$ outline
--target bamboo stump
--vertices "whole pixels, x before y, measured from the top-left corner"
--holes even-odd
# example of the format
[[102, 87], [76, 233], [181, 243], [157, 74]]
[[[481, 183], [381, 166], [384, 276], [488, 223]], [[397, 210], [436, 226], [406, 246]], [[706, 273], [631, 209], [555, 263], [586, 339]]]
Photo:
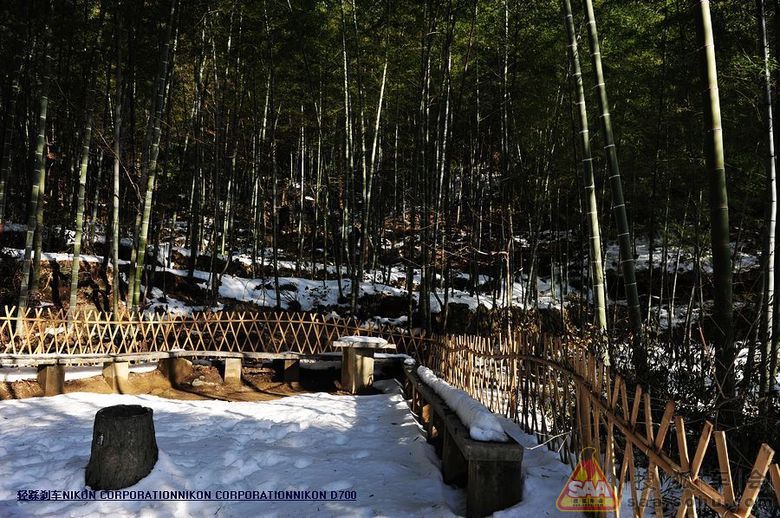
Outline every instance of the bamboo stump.
[[86, 471], [86, 484], [94, 490], [126, 488], [136, 483], [150, 473], [158, 458], [158, 450], [155, 435], [152, 409], [138, 405], [118, 405], [100, 409], [95, 417], [90, 459]]

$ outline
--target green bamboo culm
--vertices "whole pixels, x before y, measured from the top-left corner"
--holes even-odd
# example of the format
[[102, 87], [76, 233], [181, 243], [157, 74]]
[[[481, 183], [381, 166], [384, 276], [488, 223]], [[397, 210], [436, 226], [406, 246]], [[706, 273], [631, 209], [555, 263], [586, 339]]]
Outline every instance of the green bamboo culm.
[[122, 28], [120, 16], [121, 0], [117, 0], [115, 18], [115, 46], [116, 54], [115, 77], [115, 89], [113, 131], [114, 135], [113, 150], [113, 167], [111, 229], [111, 248], [110, 252], [112, 267], [112, 309], [115, 314], [120, 308], [120, 283], [119, 260], [120, 229], [119, 220], [121, 147], [122, 99], [122, 57], [121, 36]]
[[[765, 0], [756, 0], [756, 4], [759, 35], [759, 45], [762, 56], [762, 85], [764, 105], [764, 114], [767, 148], [765, 167], [767, 175], [767, 231], [765, 241], [764, 285], [765, 295], [763, 304], [760, 340], [762, 344], [761, 357], [761, 371], [759, 381], [759, 392], [764, 393], [775, 378], [771, 371], [772, 344], [776, 342], [776, 338], [775, 289], [776, 238], [777, 226], [777, 189], [773, 102], [770, 51], [766, 21]], [[746, 365], [746, 373], [744, 379], [749, 379], [747, 373], [752, 371], [753, 358], [749, 357], [747, 361], [751, 368]]]
[[[91, 72], [91, 84], [87, 91], [89, 93], [85, 97], [85, 127], [83, 137], [81, 158], [80, 162], [77, 204], [75, 218], [75, 230], [71, 277], [70, 294], [68, 310], [68, 324], [72, 323], [74, 314], [77, 308], [79, 274], [80, 266], [80, 256], [82, 244], [85, 209], [85, 197], [93, 123], [93, 111], [90, 94], [98, 95], [95, 88], [96, 76]], [[99, 24], [97, 36], [90, 58], [88, 70], [93, 71], [98, 48], [101, 44], [105, 10], [101, 9], [99, 17]], [[97, 163], [98, 170], [102, 167], [102, 154]]]
[[[46, 190], [46, 179], [47, 167], [46, 156], [40, 165], [38, 174], [39, 192], [39, 197], [36, 209], [35, 220], [35, 227], [32, 260], [32, 269], [29, 290], [30, 294], [37, 294], [40, 286], [41, 260], [42, 258], [42, 245], [44, 225], [43, 226], [44, 206], [44, 198]], [[47, 148], [44, 148], [44, 155], [46, 154]]]
[[4, 134], [2, 160], [0, 163], [0, 236], [2, 236], [4, 230], [5, 216], [7, 201], [7, 187], [10, 175], [11, 163], [11, 148], [16, 108], [16, 103], [19, 92], [19, 83], [18, 78], [15, 78], [12, 85], [10, 102], [6, 118], [9, 119]]
[[[778, 362], [780, 362], [780, 295], [780, 275], [776, 272], [780, 272], [780, 253], [774, 253], [774, 267], [773, 310], [773, 323], [769, 348], [768, 381], [776, 379], [778, 371]], [[780, 37], [780, 14], [780, 1], [774, 0], [773, 5], [774, 17], [775, 47], [774, 51], [775, 61], [780, 53]], [[780, 132], [773, 130], [773, 135], [776, 166], [777, 164], [777, 151], [780, 147]], [[780, 197], [780, 183], [776, 176], [774, 197], [775, 205]], [[776, 247], [780, 241], [780, 225], [775, 224], [775, 230], [774, 241]], [[780, 79], [780, 72], [775, 66], [770, 77], [775, 79], [774, 84]], [[774, 99], [775, 114], [777, 112], [777, 95]], [[777, 207], [774, 214], [777, 219]]]
[[634, 339], [633, 356], [634, 368], [637, 373], [645, 373], [647, 366], [647, 354], [642, 343], [642, 320], [630, 231], [625, 204], [617, 151], [613, 134], [610, 110], [602, 64], [599, 39], [592, 0], [584, 0], [591, 62], [596, 86], [599, 112], [609, 173], [613, 210], [617, 226], [621, 268], [628, 307], [630, 324]]
[[[37, 224], [38, 206], [41, 202], [42, 182], [42, 177], [45, 177], [47, 155], [46, 150], [46, 130], [48, 103], [49, 64], [49, 37], [45, 39], [42, 72], [40, 86], [41, 94], [39, 108], [38, 125], [32, 181], [31, 193], [28, 208], [25, 247], [18, 303], [18, 316], [24, 316], [29, 303], [30, 280], [33, 263], [33, 255], [34, 236]], [[48, 37], [49, 28], [47, 27], [45, 31]]]
[[146, 188], [141, 223], [138, 236], [136, 255], [135, 270], [129, 289], [133, 311], [137, 311], [140, 303], [141, 283], [145, 260], [152, 208], [152, 203], [158, 165], [158, 159], [161, 136], [161, 123], [164, 106], [165, 82], [167, 75], [171, 34], [175, 16], [176, 0], [172, 0], [169, 19], [163, 48], [159, 74], [156, 85], [155, 111], [153, 115], [153, 124], [151, 145], [149, 157]]
[[565, 27], [567, 36], [567, 44], [574, 84], [574, 102], [580, 130], [579, 134], [582, 153], [583, 178], [585, 191], [588, 230], [592, 277], [593, 298], [595, 309], [595, 323], [600, 330], [605, 331], [607, 327], [606, 302], [601, 251], [601, 242], [596, 197], [592, 155], [590, 144], [589, 128], [584, 89], [575, 29], [570, 0], [562, 0]]
[[[138, 237], [140, 233], [143, 210], [137, 211], [132, 230], [133, 239], [130, 254], [130, 259], [128, 277], [128, 291], [126, 295], [126, 306], [131, 308], [135, 282], [135, 278], [137, 259], [137, 253]], [[148, 174], [148, 169], [144, 169], [144, 174]]]
[[709, 0], [700, 0], [694, 4], [699, 39], [704, 115], [704, 150], [707, 175], [709, 179], [711, 238], [713, 265], [714, 304], [712, 317], [713, 321], [712, 329], [715, 352], [718, 409], [726, 414], [725, 419], [730, 420], [737, 416], [728, 412], [734, 403], [735, 387], [734, 363], [736, 356], [733, 333], [732, 276], [731, 250], [729, 244], [729, 219], [723, 137], [714, 42]]
[[78, 192], [78, 198], [75, 221], [75, 231], [71, 277], [70, 294], [68, 316], [71, 320], [77, 305], [78, 284], [79, 276], [79, 262], [83, 233], [83, 222], [85, 199], [85, 195], [92, 130], [92, 114], [90, 113], [87, 118], [82, 149], [80, 168]]

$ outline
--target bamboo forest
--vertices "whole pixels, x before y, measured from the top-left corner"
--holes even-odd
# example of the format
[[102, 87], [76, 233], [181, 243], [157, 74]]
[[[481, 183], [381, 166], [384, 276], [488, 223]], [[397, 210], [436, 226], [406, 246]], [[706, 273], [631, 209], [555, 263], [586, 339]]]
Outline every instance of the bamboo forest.
[[[237, 453], [252, 452], [251, 434], [265, 430], [271, 448], [283, 448], [276, 434], [257, 423], [282, 415], [310, 435], [306, 404], [330, 416], [355, 414], [350, 426], [300, 438], [320, 452], [298, 452], [306, 489], [326, 491], [326, 504], [275, 497], [273, 507], [256, 507], [259, 497], [193, 500], [184, 515], [452, 515], [553, 516], [575, 510], [622, 516], [780, 516], [780, 348], [780, 227], [777, 223], [780, 90], [780, 0], [1, 0], [0, 5], [0, 417], [0, 515], [173, 515], [174, 502], [158, 501], [27, 502], [28, 490], [136, 489], [219, 490], [266, 489], [267, 471], [276, 471], [274, 490], [299, 489], [294, 476], [255, 453], [255, 471], [209, 451], [197, 459], [205, 479], [167, 472], [192, 451], [166, 441], [165, 427], [190, 422], [180, 399], [198, 399], [208, 426], [185, 441], [215, 440], [235, 403], [244, 416], [234, 431]], [[117, 487], [106, 474], [133, 471], [134, 454], [100, 465], [97, 434], [106, 404], [152, 406], [157, 436], [151, 475]], [[87, 456], [45, 469], [58, 455], [38, 451], [37, 472], [25, 459], [23, 436], [76, 450], [79, 436], [89, 445], [93, 416], [96, 436], [83, 484]], [[594, 465], [605, 485], [598, 506], [571, 487], [579, 468], [592, 477]], [[324, 446], [335, 433], [366, 455], [346, 458]], [[479, 427], [459, 410], [461, 396], [481, 408]], [[24, 419], [73, 414], [33, 432]], [[364, 436], [366, 418], [399, 435]], [[488, 448], [495, 467], [473, 452]], [[82, 436], [57, 435], [83, 424]], [[490, 422], [500, 438], [483, 438]]]

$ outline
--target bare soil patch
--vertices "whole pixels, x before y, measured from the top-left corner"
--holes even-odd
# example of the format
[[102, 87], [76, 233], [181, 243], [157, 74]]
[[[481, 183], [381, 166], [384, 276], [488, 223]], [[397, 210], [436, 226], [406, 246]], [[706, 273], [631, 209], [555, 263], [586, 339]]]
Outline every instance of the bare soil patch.
[[[341, 393], [337, 377], [338, 371], [329, 370], [321, 371], [307, 371], [300, 382], [283, 382], [269, 365], [244, 365], [241, 385], [229, 385], [223, 384], [219, 368], [213, 365], [195, 364], [187, 375], [174, 386], [159, 370], [143, 373], [130, 373], [129, 382], [123, 393], [132, 395], [149, 394], [171, 399], [188, 400], [216, 399], [230, 401], [266, 401], [298, 394], [324, 391], [334, 393]], [[20, 399], [43, 396], [43, 392], [36, 380], [20, 380], [22, 381], [0, 383], [0, 399]], [[112, 393], [111, 388], [101, 376], [65, 381], [65, 393], [79, 392]]]

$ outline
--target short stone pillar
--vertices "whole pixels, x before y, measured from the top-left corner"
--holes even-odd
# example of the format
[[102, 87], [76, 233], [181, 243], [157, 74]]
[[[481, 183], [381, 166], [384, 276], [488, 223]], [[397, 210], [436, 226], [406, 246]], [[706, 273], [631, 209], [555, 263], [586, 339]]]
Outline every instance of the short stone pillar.
[[105, 381], [115, 393], [126, 393], [129, 387], [129, 362], [107, 362], [103, 364], [102, 374]]
[[364, 391], [373, 384], [374, 358], [374, 349], [353, 348], [351, 347], [343, 349], [342, 374], [342, 385], [343, 389], [353, 394]]
[[225, 358], [224, 363], [223, 383], [227, 385], [240, 385], [242, 377], [242, 358]]
[[192, 363], [185, 358], [173, 357], [163, 359], [159, 362], [158, 367], [162, 374], [169, 380], [171, 384], [175, 386], [180, 384], [193, 373]]
[[52, 396], [62, 394], [64, 393], [64, 383], [65, 373], [64, 366], [60, 365], [42, 365], [38, 367], [37, 376], [37, 380], [44, 392], [44, 396]]
[[273, 362], [274, 371], [281, 376], [282, 381], [290, 383], [300, 381], [300, 360], [297, 358], [290, 358], [274, 359]]
[[333, 348], [342, 348], [342, 371], [341, 379], [342, 389], [353, 394], [364, 392], [373, 385], [374, 359], [374, 351], [385, 349], [395, 350], [396, 346], [381, 338], [365, 336], [351, 336], [341, 338], [333, 343]]

